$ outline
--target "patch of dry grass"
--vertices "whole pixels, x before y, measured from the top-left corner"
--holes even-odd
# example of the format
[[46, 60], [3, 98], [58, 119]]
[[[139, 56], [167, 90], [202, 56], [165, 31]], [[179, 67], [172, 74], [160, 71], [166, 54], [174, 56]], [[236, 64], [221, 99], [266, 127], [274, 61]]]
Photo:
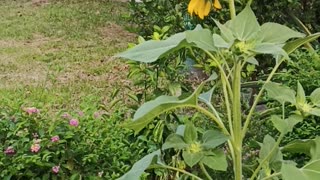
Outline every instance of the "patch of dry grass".
[[[85, 103], [87, 97], [91, 97], [98, 103], [106, 103], [112, 101], [111, 96], [112, 91], [116, 88], [125, 89], [124, 87], [130, 85], [130, 81], [126, 79], [127, 66], [123, 62], [113, 58], [114, 54], [126, 48], [128, 42], [132, 42], [136, 40], [136, 35], [128, 32], [120, 25], [124, 21], [119, 21], [120, 24], [116, 24], [115, 20], [121, 19], [121, 14], [125, 12], [125, 4], [117, 2], [105, 2], [99, 5], [97, 1], [89, 5], [87, 2], [67, 3], [69, 7], [64, 6], [63, 0], [52, 4], [50, 1], [44, 6], [35, 6], [29, 2], [14, 2], [0, 4], [0, 11], [6, 9], [7, 12], [0, 13], [2, 24], [6, 28], [0, 31], [0, 91], [1, 97], [6, 99], [7, 104], [0, 103], [0, 106], [8, 105], [8, 101], [15, 105], [15, 101], [30, 106], [42, 106], [53, 111], [57, 111], [61, 108], [81, 109], [80, 104]], [[114, 14], [105, 15], [105, 8], [113, 8], [117, 6], [120, 7]], [[86, 18], [94, 18], [90, 20], [84, 20], [85, 16], [82, 14], [91, 14]], [[83, 6], [91, 6], [86, 8], [79, 8]], [[23, 13], [21, 17], [17, 12]], [[69, 19], [73, 13], [72, 20]], [[22, 26], [21, 22], [26, 22]], [[45, 17], [40, 20], [41, 16]]]

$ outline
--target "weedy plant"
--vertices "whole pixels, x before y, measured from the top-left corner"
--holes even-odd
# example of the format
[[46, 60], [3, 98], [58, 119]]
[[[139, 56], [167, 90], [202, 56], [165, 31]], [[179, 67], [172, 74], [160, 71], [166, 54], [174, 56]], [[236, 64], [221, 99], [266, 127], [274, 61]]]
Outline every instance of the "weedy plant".
[[[290, 29], [280, 24], [269, 22], [261, 25], [257, 22], [256, 17], [250, 7], [251, 2], [236, 16], [234, 0], [229, 0], [229, 7], [231, 19], [223, 25], [215, 20], [216, 25], [220, 30], [220, 34], [214, 34], [208, 29], [204, 29], [198, 26], [193, 30], [178, 33], [164, 40], [154, 40], [146, 41], [118, 55], [120, 57], [144, 63], [151, 63], [182, 48], [190, 48], [194, 51], [202, 51], [206, 53], [207, 61], [214, 63], [217, 68], [217, 73], [213, 72], [210, 78], [202, 82], [192, 94], [186, 98], [180, 98], [173, 96], [161, 96], [142, 105], [136, 112], [132, 121], [125, 125], [138, 133], [162, 113], [182, 108], [192, 108], [208, 117], [218, 128], [201, 131], [191, 122], [178, 126], [175, 133], [169, 135], [160, 149], [146, 156], [136, 163], [129, 172], [124, 175], [119, 179], [139, 179], [146, 169], [165, 169], [176, 171], [175, 178], [185, 179], [187, 175], [195, 179], [212, 179], [210, 172], [217, 171], [226, 171], [228, 167], [227, 156], [232, 160], [233, 178], [237, 180], [246, 179], [294, 179], [320, 179], [320, 137], [307, 141], [297, 140], [281, 147], [280, 144], [285, 135], [293, 130], [294, 126], [308, 116], [320, 116], [320, 88], [313, 91], [310, 96], [306, 96], [302, 86], [298, 81], [296, 91], [271, 81], [281, 64], [286, 61], [290, 61], [289, 54], [301, 46], [320, 37], [320, 33], [313, 34], [308, 36]], [[261, 98], [266, 92], [268, 97], [277, 101], [281, 104], [282, 114], [270, 114], [270, 120], [279, 133], [276, 139], [266, 134], [260, 146], [258, 157], [253, 160], [257, 163], [251, 169], [250, 173], [244, 173], [243, 155], [244, 139], [250, 127], [250, 122], [255, 120], [256, 108]], [[275, 62], [271, 72], [265, 81], [261, 82], [261, 86], [253, 102], [252, 106], [246, 109], [242, 105], [242, 84], [246, 80], [242, 78], [242, 73], [248, 63], [258, 67], [260, 54], [271, 55]], [[297, 167], [293, 161], [285, 160], [282, 155], [283, 151], [305, 153], [311, 159], [301, 167]], [[208, 14], [208, 10], [212, 5], [212, 1], [191, 0], [188, 10], [202, 16]], [[166, 153], [172, 149], [176, 150], [185, 164], [181, 165], [166, 163], [163, 159]], [[213, 101], [212, 96], [217, 93], [216, 89], [221, 90], [222, 101]], [[202, 92], [204, 87], [209, 88], [208, 92]], [[219, 103], [223, 103], [223, 108], [217, 108]], [[288, 104], [293, 108], [286, 108]], [[195, 167], [198, 167], [197, 171], [193, 171]]]

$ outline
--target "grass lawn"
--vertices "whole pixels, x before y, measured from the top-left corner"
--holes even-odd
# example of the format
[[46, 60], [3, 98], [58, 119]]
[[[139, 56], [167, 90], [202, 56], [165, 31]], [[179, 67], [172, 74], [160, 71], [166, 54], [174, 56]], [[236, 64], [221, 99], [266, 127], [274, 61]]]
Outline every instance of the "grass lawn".
[[126, 48], [128, 42], [135, 41], [135, 35], [124, 30], [126, 16], [128, 16], [126, 3], [115, 1], [72, 1], [68, 0], [62, 1], [54, 0], [39, 4], [21, 0], [17, 1], [7, 0], [0, 2], [0, 107], [10, 106], [15, 107], [36, 107], [48, 112], [54, 113], [62, 109], [75, 110], [82, 110], [91, 106], [97, 106], [103, 104], [107, 106], [112, 101], [111, 94], [117, 88], [121, 89], [130, 83], [126, 78], [126, 67], [124, 63], [113, 58], [114, 54]]

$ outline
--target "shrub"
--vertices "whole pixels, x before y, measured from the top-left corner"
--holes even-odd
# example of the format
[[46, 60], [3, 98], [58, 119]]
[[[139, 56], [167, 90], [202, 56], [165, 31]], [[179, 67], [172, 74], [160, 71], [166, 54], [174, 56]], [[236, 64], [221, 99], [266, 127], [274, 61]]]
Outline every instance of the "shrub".
[[36, 177], [47, 179], [56, 179], [77, 178], [84, 177], [90, 179], [96, 179], [100, 177], [106, 179], [114, 179], [128, 170], [133, 162], [138, 159], [144, 153], [144, 142], [127, 140], [133, 136], [132, 132], [121, 128], [120, 125], [122, 118], [120, 111], [109, 116], [102, 110], [79, 112], [61, 113], [54, 119], [49, 118], [48, 114], [36, 108], [10, 108], [6, 107], [1, 109], [0, 122], [0, 148], [2, 151], [0, 154], [0, 175], [1, 179], [28, 179]]

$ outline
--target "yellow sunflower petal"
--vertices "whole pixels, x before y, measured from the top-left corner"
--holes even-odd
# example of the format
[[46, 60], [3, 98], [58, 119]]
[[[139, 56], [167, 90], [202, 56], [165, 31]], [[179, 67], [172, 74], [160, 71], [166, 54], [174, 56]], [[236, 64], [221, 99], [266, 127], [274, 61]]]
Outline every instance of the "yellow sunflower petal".
[[213, 6], [214, 8], [219, 10], [223, 8], [222, 7], [219, 1], [220, 0], [214, 0]]
[[204, 12], [204, 16], [207, 16], [209, 13], [211, 9], [211, 2], [209, 1], [207, 1], [205, 5], [204, 11], [202, 12]]
[[199, 0], [199, 4], [198, 2], [199, 5], [198, 5], [196, 14], [200, 17], [198, 18], [204, 19], [205, 13], [206, 4], [206, 0]]
[[189, 2], [188, 9], [189, 14], [191, 14], [192, 16], [193, 12], [195, 12], [195, 9], [197, 5], [198, 1], [199, 0], [192, 0]]

